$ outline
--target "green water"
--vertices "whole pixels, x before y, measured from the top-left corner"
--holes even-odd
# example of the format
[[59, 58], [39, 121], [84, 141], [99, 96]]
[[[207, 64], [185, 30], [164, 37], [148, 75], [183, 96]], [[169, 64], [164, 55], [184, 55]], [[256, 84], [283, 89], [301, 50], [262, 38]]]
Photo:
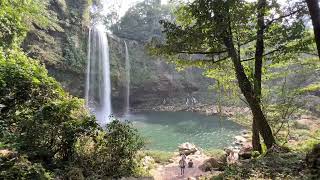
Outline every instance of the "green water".
[[190, 142], [203, 149], [210, 149], [223, 148], [232, 144], [234, 140], [234, 136], [239, 135], [240, 131], [244, 129], [243, 127], [223, 117], [222, 116], [220, 121], [219, 116], [207, 116], [191, 112], [143, 112], [145, 113], [132, 114], [128, 119], [133, 122], [134, 125], [147, 140], [147, 144], [146, 148], [151, 150], [170, 151], [175, 151], [179, 145], [185, 142]]

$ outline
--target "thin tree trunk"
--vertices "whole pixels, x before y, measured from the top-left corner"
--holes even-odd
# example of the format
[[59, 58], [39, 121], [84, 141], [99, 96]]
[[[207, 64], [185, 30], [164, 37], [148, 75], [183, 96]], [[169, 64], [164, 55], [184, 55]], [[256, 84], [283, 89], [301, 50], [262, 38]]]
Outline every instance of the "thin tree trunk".
[[256, 124], [261, 135], [267, 147], [267, 148], [271, 148], [275, 142], [275, 140], [270, 127], [261, 109], [261, 108], [260, 104], [255, 95], [254, 91], [250, 82], [245, 73], [244, 68], [241, 63], [240, 58], [235, 49], [232, 37], [231, 31], [230, 29], [225, 32], [225, 34], [223, 40], [224, 43], [227, 48], [229, 56], [230, 56], [233, 62], [239, 86], [248, 103], [253, 115], [253, 119], [255, 119]]
[[317, 0], [306, 0], [307, 6], [308, 4], [309, 13], [311, 17], [314, 31], [315, 39], [317, 47], [319, 59], [320, 59], [320, 14], [319, 1]]
[[[266, 4], [266, 0], [260, 0], [258, 1], [257, 10], [257, 38], [256, 42], [255, 63], [254, 84], [254, 91], [258, 102], [261, 103], [261, 99], [262, 93], [261, 94], [262, 72], [263, 57], [264, 49], [264, 20]], [[259, 133], [257, 119], [253, 118], [252, 129], [252, 142], [253, 150], [261, 152], [262, 150], [261, 146]]]
[[[252, 129], [252, 146], [254, 151], [257, 151], [261, 153], [262, 151], [262, 147], [260, 141], [259, 127], [258, 124], [259, 121], [257, 119], [253, 118]], [[254, 117], [256, 117], [255, 115]]]

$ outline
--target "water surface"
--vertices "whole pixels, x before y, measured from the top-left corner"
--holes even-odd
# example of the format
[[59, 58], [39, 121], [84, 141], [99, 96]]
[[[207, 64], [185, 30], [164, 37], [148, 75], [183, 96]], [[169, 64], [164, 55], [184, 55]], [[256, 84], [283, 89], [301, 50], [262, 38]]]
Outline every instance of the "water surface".
[[232, 144], [234, 140], [234, 136], [239, 135], [240, 131], [244, 129], [243, 127], [236, 123], [231, 121], [224, 117], [214, 116], [207, 116], [191, 112], [145, 112], [132, 115], [126, 118], [133, 122], [134, 126], [138, 129], [143, 136], [147, 138], [148, 143], [146, 148], [152, 150], [171, 151], [175, 151], [179, 145], [185, 142], [189, 142], [194, 144], [203, 149], [212, 149], [223, 148]]

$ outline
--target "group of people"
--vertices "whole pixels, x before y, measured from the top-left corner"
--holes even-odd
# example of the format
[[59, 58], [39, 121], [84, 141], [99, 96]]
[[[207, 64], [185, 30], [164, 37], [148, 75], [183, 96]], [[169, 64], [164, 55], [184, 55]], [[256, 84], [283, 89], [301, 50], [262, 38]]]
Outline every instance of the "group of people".
[[184, 171], [187, 165], [188, 165], [188, 168], [193, 168], [193, 162], [191, 158], [187, 164], [186, 157], [186, 156], [187, 155], [183, 154], [182, 153], [181, 158], [179, 162], [180, 169], [181, 171], [181, 175], [184, 175]]

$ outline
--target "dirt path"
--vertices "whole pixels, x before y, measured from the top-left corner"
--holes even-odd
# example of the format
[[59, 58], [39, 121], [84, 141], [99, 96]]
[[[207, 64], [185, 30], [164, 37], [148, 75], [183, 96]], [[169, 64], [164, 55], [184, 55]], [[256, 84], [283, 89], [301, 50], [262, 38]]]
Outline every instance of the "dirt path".
[[153, 175], [155, 180], [186, 180], [189, 178], [196, 178], [196, 177], [208, 175], [209, 173], [204, 172], [199, 169], [199, 166], [203, 164], [203, 163], [208, 157], [202, 154], [200, 155], [192, 155], [187, 157], [187, 161], [188, 163], [191, 158], [194, 163], [194, 167], [192, 168], [185, 167], [185, 173], [184, 175], [180, 175], [180, 171], [179, 164], [180, 157], [175, 157], [173, 160], [174, 162], [170, 164], [164, 166], [160, 166], [154, 170]]

